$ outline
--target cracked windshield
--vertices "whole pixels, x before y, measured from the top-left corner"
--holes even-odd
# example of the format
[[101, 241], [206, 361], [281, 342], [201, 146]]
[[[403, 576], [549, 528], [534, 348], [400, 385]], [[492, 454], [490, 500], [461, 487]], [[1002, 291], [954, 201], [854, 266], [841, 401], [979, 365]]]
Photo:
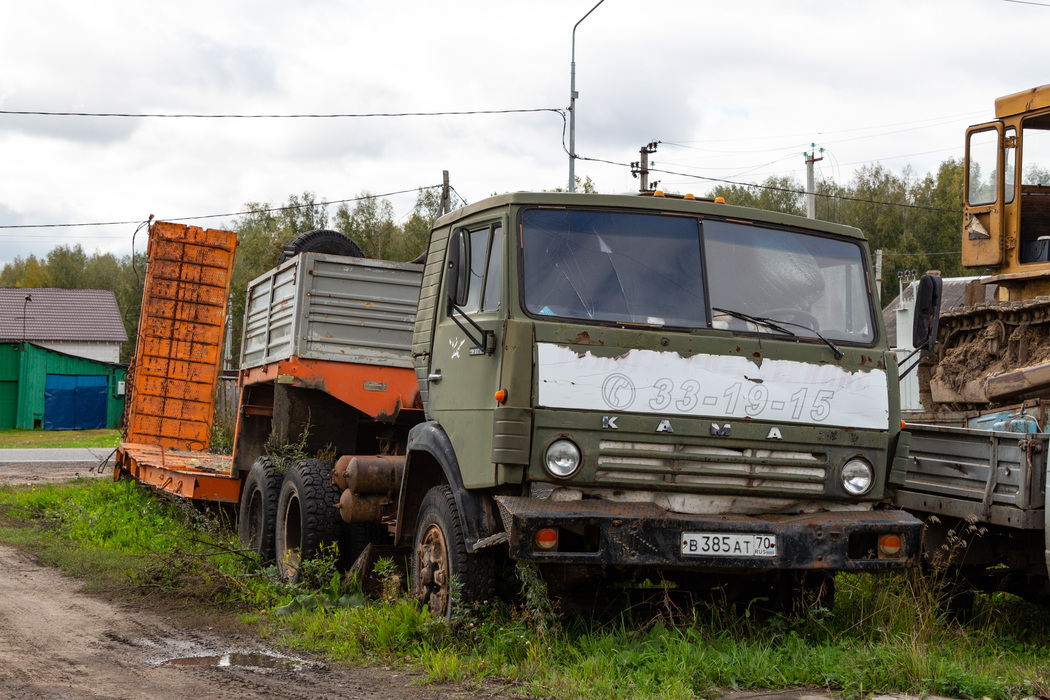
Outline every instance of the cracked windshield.
[[526, 210], [522, 215], [526, 310], [530, 313], [599, 322], [692, 328], [712, 328], [761, 333], [781, 333], [813, 338], [818, 334], [841, 341], [863, 344], [873, 342], [875, 335], [861, 246], [848, 242], [721, 221], [703, 220], [702, 227], [711, 313], [706, 299], [698, 220], [688, 217], [564, 210]]

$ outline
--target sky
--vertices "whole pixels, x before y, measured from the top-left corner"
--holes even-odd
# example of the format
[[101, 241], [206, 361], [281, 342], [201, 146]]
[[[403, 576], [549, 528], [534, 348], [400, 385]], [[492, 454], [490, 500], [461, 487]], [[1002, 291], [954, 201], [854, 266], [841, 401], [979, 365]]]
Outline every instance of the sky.
[[[1050, 82], [1045, 35], [1050, 22], [1050, 0], [793, 0], [666, 0], [657, 4], [605, 0], [582, 21], [597, 0], [455, 0], [443, 3], [412, 0], [228, 0], [132, 1], [0, 0], [0, 266], [18, 257], [45, 257], [54, 246], [81, 244], [85, 251], [126, 255], [146, 248], [136, 223], [154, 217], [218, 228], [233, 225], [248, 202], [278, 205], [305, 191], [334, 204], [366, 194], [388, 195], [398, 219], [410, 215], [417, 188], [438, 185], [446, 169], [456, 193], [470, 203], [501, 192], [565, 187], [568, 177], [568, 116], [574, 25], [576, 76], [576, 175], [591, 178], [600, 193], [637, 191], [630, 167], [644, 144], [657, 142], [653, 178], [670, 191], [704, 194], [721, 181], [746, 184], [785, 174], [805, 183], [805, 152], [823, 149], [816, 174], [846, 184], [857, 168], [873, 163], [921, 177], [949, 158], [962, 158], [965, 127], [994, 118], [994, 98]], [[429, 116], [306, 118], [181, 118], [24, 115], [10, 112], [231, 115], [354, 115], [479, 111], [508, 113]]]

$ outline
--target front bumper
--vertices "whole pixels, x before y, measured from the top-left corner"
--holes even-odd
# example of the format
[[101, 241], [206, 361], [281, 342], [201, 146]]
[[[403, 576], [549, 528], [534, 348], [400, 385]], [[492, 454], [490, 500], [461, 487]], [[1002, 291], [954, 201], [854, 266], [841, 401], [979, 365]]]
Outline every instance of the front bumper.
[[[509, 555], [516, 560], [543, 563], [649, 566], [701, 570], [805, 570], [882, 571], [909, 568], [917, 563], [923, 522], [900, 510], [830, 512], [790, 516], [699, 515], [673, 513], [650, 503], [627, 503], [598, 500], [554, 501], [524, 497], [496, 496], [509, 539]], [[778, 538], [775, 557], [688, 555], [682, 553], [683, 533], [770, 534]], [[896, 557], [879, 557], [877, 539], [884, 534], [898, 534], [902, 545]], [[537, 530], [553, 527], [560, 535], [554, 550], [542, 550], [536, 543]]]

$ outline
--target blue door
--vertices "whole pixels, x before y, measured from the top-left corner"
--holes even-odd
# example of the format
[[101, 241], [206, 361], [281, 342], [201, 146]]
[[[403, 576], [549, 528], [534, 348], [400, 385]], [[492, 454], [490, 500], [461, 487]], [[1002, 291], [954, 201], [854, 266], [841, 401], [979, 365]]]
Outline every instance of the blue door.
[[47, 375], [45, 381], [44, 430], [70, 430], [97, 429], [106, 428], [108, 377], [103, 375], [92, 376], [80, 375]]

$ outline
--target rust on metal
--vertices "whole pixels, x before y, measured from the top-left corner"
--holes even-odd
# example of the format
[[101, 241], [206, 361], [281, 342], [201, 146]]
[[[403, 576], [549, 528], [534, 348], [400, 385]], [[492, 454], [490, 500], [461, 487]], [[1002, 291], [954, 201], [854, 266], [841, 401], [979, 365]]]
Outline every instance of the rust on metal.
[[239, 501], [240, 481], [230, 478], [231, 457], [200, 452], [173, 450], [164, 450], [158, 446], [123, 442], [119, 451], [114, 472], [116, 478], [132, 478], [139, 482], [181, 497], [226, 503], [235, 503]]
[[[648, 565], [685, 569], [717, 568], [742, 570], [807, 569], [878, 571], [907, 568], [917, 563], [923, 522], [902, 511], [846, 511], [786, 516], [700, 515], [673, 513], [651, 503], [616, 502], [599, 499], [556, 501], [523, 497], [496, 496], [503, 522], [507, 524], [511, 557], [517, 560], [563, 564]], [[698, 556], [682, 554], [682, 542], [684, 533], [716, 533], [720, 535], [770, 535], [776, 538], [775, 556]], [[902, 556], [892, 559], [874, 557], [877, 539], [880, 534], [898, 534], [902, 542]], [[540, 549], [535, 543], [536, 534], [542, 528], [555, 528], [563, 534], [555, 551]]]
[[[376, 419], [394, 422], [405, 411], [423, 411], [418, 381], [412, 368], [392, 367], [300, 358], [294, 356], [289, 359], [242, 370], [240, 381], [241, 386], [277, 381], [286, 382], [298, 387], [321, 390]], [[378, 391], [374, 388], [381, 384], [385, 385], [386, 391]]]
[[342, 492], [338, 505], [341, 518], [348, 523], [377, 523], [381, 522], [386, 506], [391, 503], [391, 498], [386, 494], [356, 493], [348, 489]]
[[155, 221], [150, 227], [147, 268], [135, 356], [128, 374], [128, 414], [124, 440], [129, 443], [154, 445], [179, 450], [204, 450], [209, 446], [216, 385], [218, 378], [232, 267], [237, 240], [232, 232]]
[[356, 493], [379, 494], [390, 494], [400, 490], [400, 484], [407, 458], [403, 456], [355, 456], [348, 461], [345, 473], [345, 480], [348, 488]]

